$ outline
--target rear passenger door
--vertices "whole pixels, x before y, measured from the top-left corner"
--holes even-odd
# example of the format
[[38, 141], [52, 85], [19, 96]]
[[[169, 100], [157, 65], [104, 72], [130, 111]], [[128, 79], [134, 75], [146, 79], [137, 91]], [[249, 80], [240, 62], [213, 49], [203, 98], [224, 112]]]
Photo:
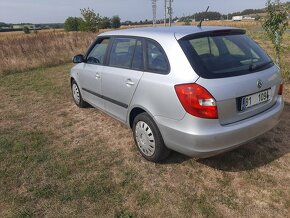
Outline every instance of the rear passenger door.
[[116, 37], [112, 39], [111, 49], [106, 65], [103, 69], [102, 78], [102, 92], [105, 106], [105, 110], [113, 115], [117, 118], [125, 122], [128, 110], [129, 105], [133, 96], [140, 79], [142, 77], [144, 68], [143, 44], [143, 40], [138, 38], [124, 37]]

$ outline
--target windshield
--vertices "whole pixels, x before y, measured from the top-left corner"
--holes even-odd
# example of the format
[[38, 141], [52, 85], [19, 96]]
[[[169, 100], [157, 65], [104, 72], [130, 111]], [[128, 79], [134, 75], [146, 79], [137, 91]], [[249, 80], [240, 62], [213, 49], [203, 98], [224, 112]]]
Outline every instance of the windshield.
[[266, 69], [274, 65], [270, 58], [254, 41], [244, 34], [229, 34], [221, 35], [207, 34], [209, 35], [187, 37], [179, 41], [181, 46], [194, 69], [201, 77], [208, 78], [218, 78], [242, 75]]

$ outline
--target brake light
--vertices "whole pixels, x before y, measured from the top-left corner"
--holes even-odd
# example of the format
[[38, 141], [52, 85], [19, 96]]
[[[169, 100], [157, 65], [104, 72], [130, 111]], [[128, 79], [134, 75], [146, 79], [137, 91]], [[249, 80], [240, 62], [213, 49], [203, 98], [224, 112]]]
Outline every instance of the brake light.
[[218, 112], [216, 102], [214, 98], [206, 89], [201, 86], [197, 84], [193, 83], [194, 84], [185, 84], [177, 85], [175, 86], [175, 90], [180, 101], [185, 110], [190, 114], [197, 117], [202, 118], [213, 119], [217, 119], [218, 117]]
[[279, 91], [278, 90], [278, 95], [283, 95], [283, 84], [284, 83], [280, 84]]

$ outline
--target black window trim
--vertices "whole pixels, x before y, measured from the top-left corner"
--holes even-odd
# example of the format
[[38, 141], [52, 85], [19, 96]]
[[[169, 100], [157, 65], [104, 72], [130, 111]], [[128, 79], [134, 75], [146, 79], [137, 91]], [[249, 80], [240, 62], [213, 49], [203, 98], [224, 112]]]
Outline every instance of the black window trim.
[[[144, 39], [142, 38], [138, 38], [140, 39], [136, 39], [136, 42], [132, 58], [131, 63], [131, 67], [129, 67], [133, 70], [140, 71], [144, 72], [145, 68], [144, 55], [144, 49], [145, 51], [144, 44]], [[142, 59], [143, 63], [143, 67], [142, 69], [134, 68], [133, 67], [133, 61], [136, 53], [137, 43], [140, 41], [142, 43], [142, 47], [143, 61]]]
[[[85, 56], [85, 60], [91, 51], [97, 43], [101, 40], [105, 39], [109, 39], [109, 44], [107, 48], [103, 64], [94, 64], [100, 66], [105, 66], [124, 69], [138, 71], [157, 74], [166, 75], [167, 75], [171, 72], [171, 68], [169, 60], [166, 53], [160, 44], [155, 40], [151, 38], [137, 36], [123, 35], [107, 35], [103, 36], [100, 36], [96, 38], [96, 39], [91, 45], [87, 51]], [[142, 43], [143, 51], [143, 69], [135, 69], [132, 67], [132, 63], [131, 62], [131, 67], [128, 68], [124, 67], [110, 66], [109, 63], [109, 59], [113, 43], [113, 42], [115, 38], [133, 38], [137, 40], [136, 43], [139, 39]], [[167, 71], [164, 71], [150, 70], [147, 65], [147, 41], [150, 41], [154, 43], [161, 51], [164, 56], [167, 63]]]
[[[164, 50], [160, 44], [155, 40], [154, 39], [146, 38], [145, 43], [145, 51], [146, 49], [145, 56], [145, 65], [146, 72], [158, 74], [164, 75], [168, 75], [171, 71], [171, 68], [170, 63], [166, 54]], [[148, 64], [148, 45], [147, 47], [148, 42], [150, 42], [154, 44], [159, 48], [165, 59], [167, 65], [167, 69], [166, 71], [158, 70], [153, 70], [149, 69]]]

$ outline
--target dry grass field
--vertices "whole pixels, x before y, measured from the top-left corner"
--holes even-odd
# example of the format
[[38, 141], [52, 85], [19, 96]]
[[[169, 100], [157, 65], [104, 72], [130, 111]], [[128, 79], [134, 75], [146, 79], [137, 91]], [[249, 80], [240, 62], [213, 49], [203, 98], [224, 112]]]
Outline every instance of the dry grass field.
[[[290, 77], [290, 32], [286, 32], [284, 36], [283, 42], [282, 45], [281, 65], [283, 77], [284, 77], [285, 81], [289, 83]], [[248, 30], [247, 33], [250, 37], [251, 37], [271, 56], [274, 61], [275, 59], [274, 50], [272, 45], [270, 41], [268, 39], [263, 31]]]
[[[130, 129], [107, 115], [93, 108], [80, 109], [75, 106], [71, 97], [69, 81], [69, 70], [73, 64], [48, 67], [41, 61], [32, 66], [23, 60], [23, 68], [16, 63], [11, 69], [2, 73], [0, 79], [0, 217], [156, 217], [287, 217], [290, 213], [290, 124], [290, 85], [286, 83], [284, 92], [285, 108], [280, 124], [271, 131], [238, 149], [212, 158], [196, 160], [173, 152], [166, 162], [159, 164], [148, 163], [140, 156], [135, 147]], [[70, 56], [83, 51], [94, 37], [86, 34], [49, 33], [45, 41], [30, 40], [34, 35], [26, 36], [22, 46], [29, 50], [31, 45], [35, 45], [39, 49], [44, 45], [45, 51], [35, 56], [42, 60], [53, 57], [61, 51], [60, 57]], [[248, 31], [250, 35], [272, 55], [272, 48], [262, 32]], [[290, 34], [287, 33], [283, 49], [283, 63], [285, 70], [289, 70], [290, 58]], [[9, 40], [20, 43], [22, 35], [8, 37], [4, 41], [0, 34], [0, 48], [13, 46]], [[13, 51], [6, 48], [6, 59], [13, 58], [22, 60], [27, 57], [13, 55]], [[2, 71], [3, 62], [0, 49], [0, 66]], [[74, 46], [74, 40], [83, 43]], [[47, 52], [52, 52], [46, 57]], [[29, 47], [26, 43], [32, 43]]]
[[0, 33], [0, 75], [12, 73], [16, 71], [20, 72], [26, 70], [41, 67], [56, 66], [61, 64], [70, 62], [73, 55], [83, 52], [93, 40], [96, 36], [96, 34], [90, 33], [68, 33], [61, 31], [41, 31], [37, 33], [25, 34], [22, 32]]

